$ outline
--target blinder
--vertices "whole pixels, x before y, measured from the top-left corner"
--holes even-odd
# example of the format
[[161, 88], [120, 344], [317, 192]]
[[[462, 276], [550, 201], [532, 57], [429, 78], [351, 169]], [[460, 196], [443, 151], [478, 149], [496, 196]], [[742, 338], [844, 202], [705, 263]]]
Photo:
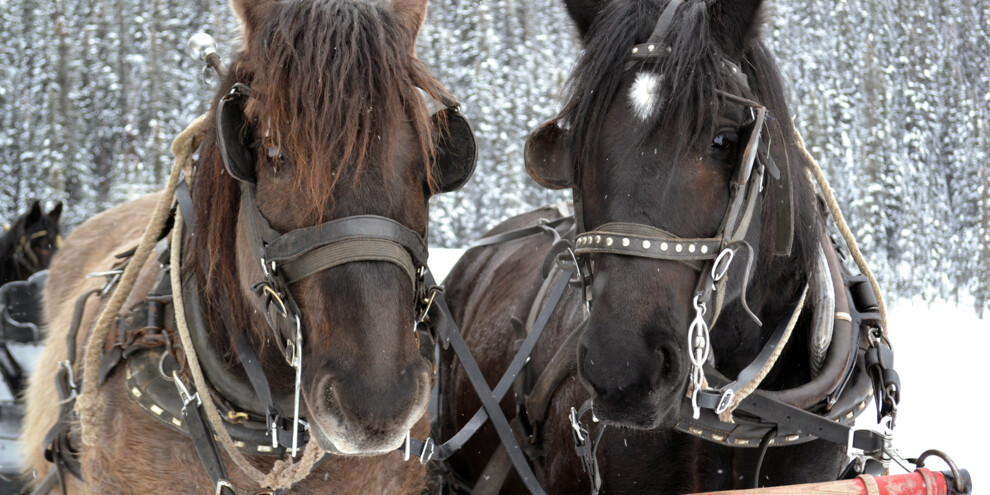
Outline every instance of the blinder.
[[438, 181], [439, 193], [455, 191], [461, 188], [472, 176], [476, 167], [478, 153], [476, 139], [472, 127], [467, 119], [458, 109], [455, 104], [441, 109], [432, 115], [431, 121], [435, 129], [441, 129], [435, 151], [435, 161], [436, 169], [439, 173]]
[[[434, 152], [436, 169], [439, 173], [439, 193], [450, 192], [459, 189], [471, 178], [476, 167], [478, 152], [476, 139], [471, 124], [458, 109], [456, 103], [451, 101], [431, 116], [431, 122], [435, 129], [440, 130]], [[227, 172], [240, 182], [255, 183], [257, 179], [255, 169], [257, 158], [255, 147], [245, 145], [251, 131], [247, 124], [244, 109], [247, 99], [251, 97], [251, 88], [243, 83], [236, 83], [228, 94], [219, 101], [216, 112], [217, 135], [221, 153]]]
[[565, 189], [574, 185], [574, 172], [570, 152], [567, 148], [566, 138], [566, 131], [559, 127], [555, 119], [545, 123], [535, 130], [526, 141], [525, 148], [525, 167], [530, 176], [541, 185], [549, 189]]
[[228, 94], [222, 97], [218, 103], [216, 113], [217, 136], [222, 157], [226, 170], [232, 177], [241, 182], [256, 183], [256, 177], [255, 166], [257, 158], [253, 147], [244, 146], [244, 139], [250, 131], [250, 126], [246, 125], [244, 111], [244, 107], [247, 100], [251, 95], [251, 88], [243, 83], [236, 83]]

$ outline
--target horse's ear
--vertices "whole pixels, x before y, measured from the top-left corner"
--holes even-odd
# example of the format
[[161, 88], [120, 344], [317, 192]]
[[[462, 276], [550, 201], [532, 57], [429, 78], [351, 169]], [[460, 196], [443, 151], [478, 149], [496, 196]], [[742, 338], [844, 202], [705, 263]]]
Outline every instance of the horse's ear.
[[543, 186], [550, 189], [564, 189], [570, 187], [574, 184], [574, 173], [573, 164], [566, 140], [566, 131], [558, 126], [555, 119], [542, 125], [533, 132], [528, 139], [525, 146], [525, 163], [526, 169], [530, 176]]
[[278, 0], [230, 0], [233, 10], [241, 22], [243, 33], [243, 37], [245, 44], [252, 38], [253, 34], [259, 27], [264, 20], [269, 17], [272, 9]]
[[40, 206], [40, 201], [34, 200], [31, 205], [30, 210], [25, 220], [25, 226], [30, 225], [37, 222], [41, 219], [43, 213]]
[[58, 222], [60, 218], [62, 211], [63, 205], [61, 201], [58, 201], [52, 209], [48, 214], [48, 215], [54, 222]]
[[734, 59], [742, 56], [759, 37], [764, 21], [765, 11], [762, 0], [713, 0], [708, 4], [709, 15], [712, 31], [717, 35], [722, 48], [729, 57]]
[[400, 23], [410, 35], [411, 44], [410, 51], [414, 50], [416, 37], [425, 20], [427, 12], [427, 0], [395, 0], [391, 3], [394, 14]]
[[588, 32], [593, 22], [607, 2], [603, 0], [565, 0], [565, 6], [570, 17], [575, 24], [582, 39], [585, 39]]

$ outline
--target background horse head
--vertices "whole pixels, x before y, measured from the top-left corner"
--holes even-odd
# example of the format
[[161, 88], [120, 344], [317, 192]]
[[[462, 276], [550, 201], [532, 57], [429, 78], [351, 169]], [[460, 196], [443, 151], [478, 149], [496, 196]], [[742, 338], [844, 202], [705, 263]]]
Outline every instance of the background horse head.
[[62, 212], [62, 203], [58, 201], [48, 213], [43, 213], [39, 201], [34, 200], [27, 212], [17, 219], [0, 237], [0, 284], [16, 280], [26, 280], [31, 274], [47, 268], [60, 242], [59, 220]]
[[[668, 3], [662, 0], [603, 3], [568, 0], [567, 7], [579, 29], [586, 49], [570, 81], [569, 97], [557, 120], [568, 130], [547, 126], [533, 134], [529, 164], [551, 156], [535, 173], [537, 180], [555, 187], [572, 187], [582, 202], [583, 224], [588, 232], [615, 221], [645, 225], [687, 240], [720, 237], [733, 191], [746, 185], [735, 182], [753, 131], [751, 109], [741, 98], [767, 107], [756, 166], [781, 167], [777, 179], [767, 176], [759, 186], [764, 189], [743, 239], [729, 247], [737, 252], [729, 269], [722, 310], [712, 334], [715, 363], [731, 375], [750, 362], [807, 279], [821, 231], [821, 221], [795, 145], [795, 135], [774, 61], [758, 38], [762, 20], [761, 1], [686, 2], [673, 10], [662, 39], [649, 40]], [[593, 270], [591, 315], [579, 349], [580, 376], [594, 396], [595, 412], [603, 420], [639, 428], [671, 427], [678, 419], [690, 368], [686, 332], [696, 313], [691, 301], [700, 277], [699, 267], [683, 262], [599, 253], [590, 255]], [[660, 52], [660, 57], [635, 58], [632, 49], [650, 40], [658, 43], [638, 48]], [[671, 249], [700, 250], [700, 245], [670, 243]], [[762, 327], [744, 310], [747, 304], [761, 321], [772, 323]], [[800, 225], [791, 249], [790, 224]], [[799, 198], [791, 219], [790, 197]], [[800, 381], [800, 371], [790, 378]]]
[[[239, 147], [247, 148], [252, 159], [246, 171], [234, 172], [225, 168], [215, 134], [207, 135], [194, 191], [198, 219], [195, 253], [207, 316], [218, 329], [228, 310], [238, 334], [243, 331], [260, 350], [274, 387], [291, 390], [293, 373], [269, 344], [272, 332], [255, 311], [264, 311], [253, 295], [262, 271], [246, 241], [243, 215], [237, 223], [241, 190], [232, 174], [244, 173], [254, 183], [257, 208], [275, 231], [283, 233], [355, 215], [376, 215], [390, 219], [426, 237], [428, 196], [444, 187], [434, 166], [435, 146], [443, 128], [431, 119], [427, 99], [450, 99], [413, 53], [415, 37], [425, 16], [425, 1], [397, 0], [390, 5], [373, 2], [288, 0], [284, 1], [234, 1], [233, 6], [243, 22], [244, 41], [219, 89], [218, 101], [238, 82], [252, 88], [244, 105]], [[415, 288], [406, 272], [393, 263], [359, 261], [327, 269], [292, 284], [289, 291], [300, 309], [304, 343], [302, 393], [313, 435], [326, 450], [354, 454], [380, 453], [395, 449], [426, 410], [431, 381], [430, 369], [419, 350], [414, 328]]]

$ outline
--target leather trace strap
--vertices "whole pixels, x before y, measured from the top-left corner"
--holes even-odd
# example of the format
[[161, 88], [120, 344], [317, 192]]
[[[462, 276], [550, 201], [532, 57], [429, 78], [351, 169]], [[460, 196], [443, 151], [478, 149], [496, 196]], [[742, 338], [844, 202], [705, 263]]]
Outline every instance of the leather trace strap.
[[[428, 318], [442, 346], [452, 348], [483, 405], [457, 433], [439, 446], [430, 438], [425, 441], [410, 438], [401, 449], [406, 457], [417, 454], [423, 463], [431, 460], [444, 461], [459, 450], [487, 421], [491, 422], [501, 442], [494, 457], [504, 456], [516, 471], [529, 491], [534, 494], [545, 494], [528, 462], [511, 426], [498, 404], [506, 395], [529, 360], [552, 315], [567, 289], [570, 279], [566, 273], [561, 273], [553, 283], [545, 304], [536, 317], [529, 333], [523, 340], [511, 362], [494, 388], [489, 388], [477, 363], [463, 339], [441, 292], [429, 308]], [[540, 234], [551, 235], [555, 242], [562, 242], [560, 234], [556, 229], [573, 221], [573, 217], [566, 216], [552, 220], [542, 220], [536, 225], [485, 238], [471, 247], [488, 246]], [[493, 481], [482, 489], [483, 480], [479, 480], [479, 486], [467, 489], [496, 493], [504, 477], [504, 472], [497, 482]], [[428, 270], [425, 275], [426, 287], [435, 287], [437, 282]]]

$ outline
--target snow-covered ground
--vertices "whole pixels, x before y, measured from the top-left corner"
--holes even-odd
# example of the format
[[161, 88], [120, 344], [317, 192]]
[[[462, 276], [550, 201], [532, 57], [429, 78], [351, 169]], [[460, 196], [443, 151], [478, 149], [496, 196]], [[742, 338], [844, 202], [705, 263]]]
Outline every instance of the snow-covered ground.
[[[987, 443], [990, 437], [984, 424], [990, 399], [983, 389], [983, 382], [990, 373], [990, 319], [978, 319], [971, 306], [959, 306], [943, 302], [930, 304], [920, 301], [902, 301], [889, 308], [889, 333], [895, 352], [895, 368], [899, 373], [903, 387], [895, 433], [895, 445], [905, 457], [916, 457], [927, 449], [936, 448], [951, 456], [959, 467], [968, 469], [976, 484], [985, 484], [990, 460]], [[941, 461], [933, 460], [925, 464], [934, 469], [945, 469]]]
[[[990, 404], [990, 393], [982, 389], [983, 380], [990, 376], [990, 320], [977, 318], [971, 306], [959, 306], [943, 302], [931, 304], [920, 301], [901, 301], [889, 308], [889, 333], [895, 352], [895, 367], [901, 378], [902, 392], [895, 432], [895, 446], [904, 457], [916, 457], [928, 449], [939, 449], [951, 456], [959, 467], [968, 469], [977, 484], [985, 477], [990, 456], [987, 443], [990, 437], [982, 422]], [[442, 280], [464, 250], [431, 248], [430, 265], [437, 280]], [[875, 420], [875, 413], [868, 408], [858, 420], [860, 427], [869, 427]], [[936, 459], [930, 459], [925, 466], [939, 471], [949, 469]]]

